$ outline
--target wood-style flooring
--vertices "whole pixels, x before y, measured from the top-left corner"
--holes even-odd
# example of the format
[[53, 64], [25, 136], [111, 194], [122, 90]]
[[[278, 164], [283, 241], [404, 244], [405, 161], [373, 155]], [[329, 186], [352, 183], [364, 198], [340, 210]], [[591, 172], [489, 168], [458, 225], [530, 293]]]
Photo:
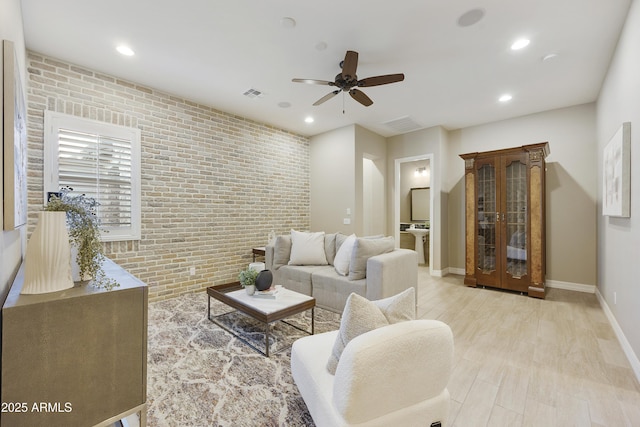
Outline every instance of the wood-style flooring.
[[461, 276], [452, 275], [442, 278], [430, 277], [427, 267], [419, 267], [418, 318], [442, 320], [451, 327], [454, 335], [455, 354], [452, 375], [448, 386], [452, 400], [448, 425], [457, 427], [496, 426], [640, 426], [640, 385], [595, 295], [557, 289], [549, 289], [545, 300], [530, 298], [525, 295], [496, 290], [465, 287]]

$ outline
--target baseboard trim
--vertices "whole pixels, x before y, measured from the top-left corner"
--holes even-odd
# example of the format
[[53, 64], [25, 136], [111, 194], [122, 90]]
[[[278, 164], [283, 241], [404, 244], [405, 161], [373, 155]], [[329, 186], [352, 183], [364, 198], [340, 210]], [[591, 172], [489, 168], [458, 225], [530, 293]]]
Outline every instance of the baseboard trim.
[[596, 288], [595, 294], [606, 316], [609, 321], [620, 344], [635, 374], [637, 380], [640, 382], [640, 361], [631, 346], [616, 319], [605, 300], [598, 290]]
[[447, 269], [449, 274], [453, 274], [465, 276], [465, 269], [463, 268], [457, 268], [451, 267]]
[[445, 268], [444, 270], [439, 270], [433, 269], [430, 274], [435, 277], [443, 277], [449, 274], [449, 268]]
[[[546, 286], [552, 288], [568, 290], [581, 292], [588, 293], [592, 293], [592, 294], [596, 292], [596, 288], [594, 285], [590, 285], [552, 280], [547, 279], [545, 282]], [[466, 272], [464, 268], [449, 267], [442, 270], [434, 270], [433, 275], [438, 277], [442, 277], [448, 274], [453, 274], [465, 276]]]
[[444, 277], [450, 274], [459, 275], [465, 276], [465, 269], [461, 268], [448, 267], [442, 270], [436, 270], [434, 269], [431, 274], [432, 276], [437, 277]]
[[588, 293], [595, 293], [596, 289], [595, 285], [589, 285], [576, 283], [559, 281], [553, 280], [548, 280], [548, 278], [545, 282], [547, 287], [574, 291]]

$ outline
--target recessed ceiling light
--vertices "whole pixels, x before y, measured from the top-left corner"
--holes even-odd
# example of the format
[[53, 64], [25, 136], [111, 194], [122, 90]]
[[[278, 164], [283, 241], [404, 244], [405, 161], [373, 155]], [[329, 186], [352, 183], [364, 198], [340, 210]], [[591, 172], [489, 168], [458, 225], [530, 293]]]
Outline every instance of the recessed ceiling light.
[[121, 54], [127, 56], [132, 56], [136, 53], [129, 47], [124, 45], [120, 45], [115, 49]]
[[293, 18], [289, 17], [283, 17], [280, 21], [280, 23], [283, 28], [290, 29], [295, 27], [296, 26], [296, 22]]
[[135, 53], [131, 48], [125, 45], [120, 45], [118, 46], [117, 46], [116, 50], [123, 55], [128, 56], [133, 56]]
[[548, 54], [543, 57], [542, 56], [542, 61], [545, 62], [555, 59], [558, 57], [558, 54], [554, 53], [549, 53], [551, 54]]
[[514, 42], [511, 46], [511, 49], [514, 50], [519, 50], [529, 45], [530, 44], [530, 40], [528, 39], [526, 39], [522, 38], [524, 39], [519, 39]]
[[512, 95], [508, 94], [503, 94], [505, 95], [500, 96], [498, 100], [501, 102], [508, 102], [508, 101], [512, 100]]
[[458, 26], [462, 27], [466, 27], [474, 25], [482, 19], [485, 13], [483, 9], [472, 9], [466, 12], [459, 17], [457, 21]]
[[314, 121], [313, 117], [309, 116], [305, 118], [304, 121], [309, 124], [314, 122]]

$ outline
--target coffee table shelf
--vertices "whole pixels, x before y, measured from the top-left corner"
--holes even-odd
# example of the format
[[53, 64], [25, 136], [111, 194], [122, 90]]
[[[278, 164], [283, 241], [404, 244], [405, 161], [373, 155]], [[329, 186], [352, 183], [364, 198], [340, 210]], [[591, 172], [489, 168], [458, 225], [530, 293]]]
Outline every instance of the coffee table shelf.
[[[281, 287], [276, 298], [265, 298], [248, 295], [238, 281], [225, 284], [212, 286], [207, 288], [208, 300], [208, 318], [213, 322], [258, 352], [269, 357], [270, 347], [270, 331], [272, 323], [281, 321], [297, 329], [312, 335], [315, 329], [314, 318], [315, 298], [286, 289]], [[258, 348], [235, 331], [218, 321], [219, 317], [229, 314], [229, 312], [214, 316], [211, 315], [211, 301], [212, 297], [260, 322], [265, 324], [265, 352]], [[311, 332], [283, 320], [289, 317], [311, 309]]]

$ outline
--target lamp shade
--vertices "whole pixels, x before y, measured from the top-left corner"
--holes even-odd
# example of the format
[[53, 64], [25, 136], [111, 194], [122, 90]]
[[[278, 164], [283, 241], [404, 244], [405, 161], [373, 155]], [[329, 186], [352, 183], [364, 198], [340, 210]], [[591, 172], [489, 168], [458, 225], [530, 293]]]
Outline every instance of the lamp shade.
[[52, 212], [44, 211], [39, 213], [38, 223], [28, 242], [25, 258], [25, 277], [21, 294], [39, 294], [53, 292], [71, 288], [74, 286], [71, 274], [71, 252], [66, 223], [66, 212]]

